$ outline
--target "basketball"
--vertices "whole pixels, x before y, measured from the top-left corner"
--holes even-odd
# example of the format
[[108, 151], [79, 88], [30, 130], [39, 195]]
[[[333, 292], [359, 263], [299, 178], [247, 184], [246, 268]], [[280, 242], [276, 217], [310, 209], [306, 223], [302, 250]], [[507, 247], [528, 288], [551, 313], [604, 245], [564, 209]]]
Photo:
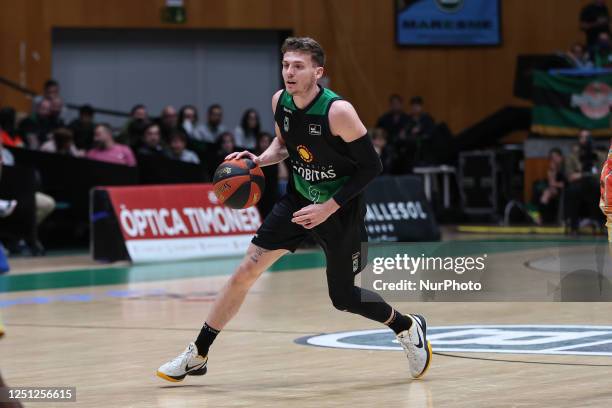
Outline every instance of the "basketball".
[[213, 181], [215, 194], [220, 202], [233, 209], [243, 209], [255, 205], [260, 199], [265, 187], [265, 179], [261, 168], [250, 159], [236, 159], [223, 162], [219, 165], [214, 174]]

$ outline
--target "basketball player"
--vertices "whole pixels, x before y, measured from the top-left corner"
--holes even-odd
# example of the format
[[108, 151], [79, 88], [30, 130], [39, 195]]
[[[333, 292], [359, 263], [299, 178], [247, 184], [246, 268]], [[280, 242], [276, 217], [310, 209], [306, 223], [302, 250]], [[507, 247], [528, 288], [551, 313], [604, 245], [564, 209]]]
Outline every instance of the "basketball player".
[[[376, 294], [354, 286], [354, 276], [362, 270], [367, 259], [361, 252], [361, 242], [367, 240], [364, 222], [365, 206], [362, 192], [368, 184], [381, 170], [381, 163], [353, 106], [328, 89], [317, 86], [317, 80], [323, 76], [325, 58], [323, 48], [312, 38], [287, 38], [282, 47], [282, 73], [286, 89], [275, 93], [272, 99], [272, 107], [274, 112], [276, 137], [268, 149], [258, 156], [246, 151], [227, 155], [226, 160], [247, 157], [260, 166], [272, 165], [288, 158], [292, 173], [288, 193], [278, 201], [257, 232], [244, 258], [217, 297], [198, 337], [182, 354], [159, 368], [156, 375], [168, 381], [181, 381], [188, 375], [202, 375], [206, 373], [209, 349], [218, 334], [238, 311], [248, 291], [261, 274], [288, 251], [293, 252], [307, 236], [313, 237], [324, 250], [327, 262], [326, 271], [329, 295], [335, 308], [345, 312], [355, 313], [384, 324], [393, 330], [408, 355], [410, 375], [417, 379], [424, 374], [431, 361], [431, 346], [426, 337], [426, 321], [421, 315], [404, 315], [395, 310]], [[377, 302], [362, 302], [362, 295], [366, 295]]]
[[[608, 239], [612, 245], [612, 145], [611, 144], [607, 158], [603, 166], [600, 178], [600, 201], [599, 205], [607, 220], [606, 225], [608, 233]], [[612, 254], [612, 246], [611, 244], [610, 249], [611, 256]]]

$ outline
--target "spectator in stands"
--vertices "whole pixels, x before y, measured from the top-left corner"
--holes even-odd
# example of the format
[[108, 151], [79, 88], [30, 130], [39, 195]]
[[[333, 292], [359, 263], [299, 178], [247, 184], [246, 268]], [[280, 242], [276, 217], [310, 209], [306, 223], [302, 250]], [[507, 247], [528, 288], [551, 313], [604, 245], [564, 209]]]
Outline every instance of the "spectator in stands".
[[546, 180], [537, 181], [534, 186], [534, 198], [537, 203], [538, 212], [540, 217], [538, 223], [542, 222], [547, 223], [556, 222], [558, 211], [558, 206], [566, 181], [564, 157], [562, 151], [558, 148], [552, 148], [548, 155], [548, 163], [547, 176]]
[[429, 156], [427, 150], [432, 148], [428, 142], [432, 135], [435, 125], [434, 119], [427, 113], [423, 111], [423, 98], [419, 96], [413, 96], [410, 101], [411, 107], [408, 121], [406, 127], [406, 135], [409, 145], [414, 153], [414, 160], [415, 164], [424, 164], [425, 158]]
[[[281, 162], [276, 164], [262, 167], [262, 169], [265, 179], [265, 187], [260, 200], [257, 205], [262, 218], [265, 218], [272, 209], [278, 198], [279, 194], [279, 184], [278, 186], [280, 168], [285, 164]], [[271, 134], [265, 132], [258, 135], [256, 147], [254, 151], [258, 156], [269, 147], [272, 142], [273, 138]]]
[[[17, 200], [6, 200], [0, 199], [0, 218], [7, 217], [11, 215], [15, 208], [17, 204]], [[9, 161], [13, 159], [10, 153], [4, 150], [2, 144], [2, 140], [0, 140], [0, 180], [2, 176], [2, 170], [3, 164], [5, 160]], [[0, 251], [2, 251], [1, 244], [0, 246]]]
[[379, 156], [383, 166], [383, 170], [381, 174], [391, 174], [392, 170], [393, 162], [393, 156], [392, 152], [390, 148], [387, 144], [387, 138], [385, 130], [381, 128], [374, 128], [371, 132], [372, 141], [375, 149]]
[[88, 159], [102, 161], [110, 163], [132, 166], [136, 166], [136, 161], [131, 149], [128, 146], [115, 142], [110, 124], [98, 124], [95, 129], [94, 134], [94, 146], [87, 154]]
[[79, 149], [88, 150], [93, 146], [93, 141], [95, 125], [94, 122], [94, 109], [89, 105], [83, 105], [79, 110], [79, 117], [70, 123], [69, 128], [73, 133], [75, 146]]
[[[48, 79], [43, 86], [43, 94], [37, 96], [33, 98], [33, 102], [37, 105], [43, 100], [41, 99], [46, 99], [50, 100], [60, 96], [60, 88], [59, 84], [56, 80], [52, 79]], [[35, 105], [32, 109], [35, 110]]]
[[179, 129], [174, 129], [169, 137], [169, 146], [168, 157], [172, 159], [190, 163], [199, 164], [200, 162], [199, 158], [193, 151], [186, 149], [187, 141], [187, 137], [183, 130]]
[[25, 147], [25, 143], [19, 134], [15, 131], [15, 109], [8, 107], [0, 109], [0, 144], [3, 144], [4, 146], [21, 148]]
[[178, 127], [178, 114], [176, 110], [173, 106], [169, 105], [164, 107], [159, 118], [158, 122], [161, 132], [162, 139], [165, 143], [169, 143], [170, 136]]
[[1, 173], [2, 165], [11, 166], [15, 165], [14, 164], [14, 158], [10, 151], [4, 149], [1, 140], [0, 141], [0, 175], [1, 177]]
[[403, 108], [403, 100], [401, 96], [397, 94], [392, 94], [389, 99], [390, 109], [378, 119], [376, 127], [384, 129], [387, 135], [388, 141], [393, 144], [398, 138], [400, 133], [406, 128], [409, 118]]
[[198, 125], [198, 116], [197, 109], [192, 105], [185, 105], [180, 108], [178, 117], [178, 121], [179, 125], [184, 131], [188, 138], [198, 139], [195, 135], [196, 129]]
[[592, 57], [594, 65], [597, 67], [608, 67], [612, 66], [612, 47], [610, 39], [610, 34], [606, 32], [601, 32], [598, 37], [598, 41], [593, 47], [593, 53]]
[[202, 128], [202, 133], [196, 132], [197, 137], [200, 138], [199, 140], [210, 143], [216, 143], [219, 141], [221, 134], [227, 132], [227, 128], [222, 124], [223, 116], [223, 111], [221, 106], [217, 104], [212, 104], [208, 109], [208, 115], [207, 122]]
[[[140, 144], [142, 135], [140, 134], [135, 134], [130, 132], [130, 129], [134, 123], [140, 121], [139, 123], [148, 123], [149, 119], [148, 113], [145, 105], [141, 104], [136, 104], [131, 108], [130, 112], [130, 116], [124, 125], [117, 139], [118, 142], [129, 145], [130, 147], [135, 148]], [[137, 129], [142, 126], [136, 125]]]
[[199, 157], [201, 162], [210, 162], [216, 153], [216, 144], [204, 141], [204, 135], [205, 131], [203, 125], [197, 122], [199, 119], [197, 109], [192, 105], [186, 105], [180, 108], [178, 121], [187, 136], [187, 148], [195, 152]]
[[150, 123], [149, 121], [141, 119], [135, 119], [131, 121], [127, 130], [127, 139], [130, 147], [133, 151], [137, 151], [141, 147], [143, 143], [145, 129]]
[[601, 217], [598, 207], [599, 197], [599, 176], [603, 163], [607, 157], [605, 153], [594, 149], [590, 131], [586, 130], [582, 130], [579, 135], [579, 144], [573, 148], [572, 153], [568, 158], [566, 165], [567, 184], [565, 189], [564, 206], [564, 216], [570, 229], [570, 233], [576, 234], [578, 231], [580, 215], [586, 214], [591, 220], [599, 220]]
[[40, 150], [44, 152], [62, 154], [77, 157], [84, 157], [84, 152], [80, 150], [75, 146], [73, 134], [71, 130], [67, 128], [58, 128], [53, 131], [53, 138], [42, 145]]
[[211, 175], [218, 166], [218, 165], [222, 163], [227, 155], [233, 152], [238, 151], [233, 134], [226, 131], [219, 136], [218, 148], [214, 157], [211, 163], [210, 171]]
[[64, 103], [61, 97], [57, 96], [50, 99], [51, 103], [51, 116], [59, 123], [63, 123], [63, 119], [61, 117], [62, 110], [64, 109]]
[[423, 111], [423, 98], [419, 96], [412, 97], [410, 102], [411, 106], [408, 122], [406, 128], [408, 135], [417, 136], [426, 136], [431, 134], [435, 125], [433, 117], [427, 113]]
[[565, 57], [572, 66], [576, 68], [587, 68], [592, 67], [593, 63], [589, 60], [590, 56], [586, 51], [583, 45], [579, 43], [574, 43], [569, 50], [565, 53]]
[[[25, 249], [29, 250], [32, 255], [35, 256], [44, 255], [45, 250], [42, 244], [38, 239], [37, 229], [28, 233], [26, 233], [25, 242], [12, 242], [7, 245], [9, 248], [11, 253], [20, 253]], [[35, 214], [36, 226], [38, 226], [53, 212], [56, 206], [55, 200], [50, 196], [39, 191], [35, 191]], [[11, 153], [7, 150], [2, 148], [0, 143], [0, 168], [2, 165], [9, 166], [15, 166], [15, 160]]]
[[585, 32], [587, 45], [590, 51], [593, 46], [597, 43], [600, 33], [604, 32], [609, 33], [610, 31], [610, 18], [608, 9], [605, 0], [594, 0], [582, 9], [580, 16], [580, 29]]
[[131, 119], [136, 119], [145, 120], [145, 121], [149, 120], [148, 112], [145, 105], [141, 104], [138, 104], [133, 106], [130, 112]]
[[[43, 99], [51, 101], [59, 97], [60, 97], [60, 88], [59, 84], [56, 80], [52, 79], [48, 79], [44, 84], [43, 89], [43, 94], [37, 96], [33, 98], [32, 108], [32, 112], [36, 112], [38, 110], [38, 106]], [[61, 108], [57, 114], [57, 115], [63, 122], [68, 116], [68, 112], [65, 106], [62, 105]]]
[[234, 134], [237, 147], [243, 149], [252, 150], [256, 148], [258, 135], [260, 135], [260, 119], [256, 110], [251, 108], [245, 111], [242, 117], [240, 125], [235, 128]]
[[159, 125], [153, 122], [149, 122], [144, 129], [144, 133], [141, 147], [137, 149], [138, 154], [145, 155], [153, 156], [166, 157], [167, 155], [166, 151], [162, 145], [161, 136], [161, 131]]
[[57, 117], [51, 115], [52, 102], [48, 99], [44, 99], [38, 104], [37, 111], [20, 122], [19, 129], [19, 133], [25, 135], [27, 147], [37, 150], [45, 142], [50, 139], [53, 130], [63, 125], [63, 122]]
[[[0, 218], [3, 218], [8, 217], [12, 214], [15, 209], [17, 205], [17, 201], [15, 200], [6, 200], [0, 199]], [[2, 246], [0, 243], [0, 251], [2, 251]]]
[[[18, 201], [14, 200], [6, 200], [0, 199], [0, 218], [7, 217], [11, 215], [16, 207]], [[9, 152], [5, 152], [2, 145], [2, 141], [0, 139], [0, 180], [2, 176], [2, 170], [3, 164], [5, 160], [9, 161], [12, 157]], [[2, 246], [0, 243], [0, 251], [2, 251]]]

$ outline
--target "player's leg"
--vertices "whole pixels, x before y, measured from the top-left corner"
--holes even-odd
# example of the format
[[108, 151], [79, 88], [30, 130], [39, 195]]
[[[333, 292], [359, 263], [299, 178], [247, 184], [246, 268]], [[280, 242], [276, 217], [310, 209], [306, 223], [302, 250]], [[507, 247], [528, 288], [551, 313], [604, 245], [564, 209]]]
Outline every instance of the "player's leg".
[[251, 243], [246, 254], [242, 261], [220, 292], [215, 301], [204, 326], [195, 342], [200, 355], [205, 356], [217, 333], [224, 328], [227, 323], [235, 316], [243, 302], [250, 288], [266, 269], [267, 269], [281, 257], [289, 251], [285, 249], [268, 250]]
[[430, 365], [432, 352], [430, 344], [426, 337], [426, 321], [421, 315], [404, 315], [394, 309], [380, 297], [377, 293], [355, 286], [353, 277], [364, 268], [367, 261], [367, 255], [362, 253], [361, 243], [367, 241], [367, 235], [363, 221], [363, 212], [360, 202], [355, 202], [356, 208], [343, 208], [337, 217], [330, 218], [321, 228], [314, 232], [326, 254], [327, 262], [327, 278], [329, 295], [335, 308], [339, 310], [357, 314], [386, 325], [395, 332], [400, 343], [406, 350], [410, 365], [411, 375], [415, 378], [421, 377]]
[[243, 302], [249, 290], [262, 273], [288, 251], [283, 249], [275, 250], [266, 250], [251, 243], [245, 257], [224, 286], [217, 297], [209, 314], [195, 342], [189, 344], [185, 350], [177, 357], [161, 366], [157, 371], [157, 375], [166, 380], [174, 382], [182, 381], [188, 375], [203, 375], [207, 372], [208, 351], [220, 330], [235, 316]]
[[238, 311], [251, 287], [261, 274], [288, 251], [294, 251], [306, 235], [306, 230], [291, 221], [292, 214], [300, 207], [293, 197], [284, 196], [275, 206], [258, 230], [242, 261], [220, 292], [195, 342], [189, 344], [183, 353], [171, 361], [161, 366], [157, 372], [158, 376], [169, 381], [181, 381], [187, 375], [201, 375], [206, 374], [209, 349], [219, 333]]

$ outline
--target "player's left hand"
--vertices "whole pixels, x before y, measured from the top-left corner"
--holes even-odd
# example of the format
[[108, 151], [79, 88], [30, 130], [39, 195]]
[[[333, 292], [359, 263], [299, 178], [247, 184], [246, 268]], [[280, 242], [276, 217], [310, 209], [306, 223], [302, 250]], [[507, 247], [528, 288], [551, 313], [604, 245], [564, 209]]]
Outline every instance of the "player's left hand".
[[311, 229], [326, 221], [339, 207], [335, 200], [331, 199], [321, 204], [311, 204], [297, 211], [293, 215], [292, 222], [300, 225], [307, 229]]

